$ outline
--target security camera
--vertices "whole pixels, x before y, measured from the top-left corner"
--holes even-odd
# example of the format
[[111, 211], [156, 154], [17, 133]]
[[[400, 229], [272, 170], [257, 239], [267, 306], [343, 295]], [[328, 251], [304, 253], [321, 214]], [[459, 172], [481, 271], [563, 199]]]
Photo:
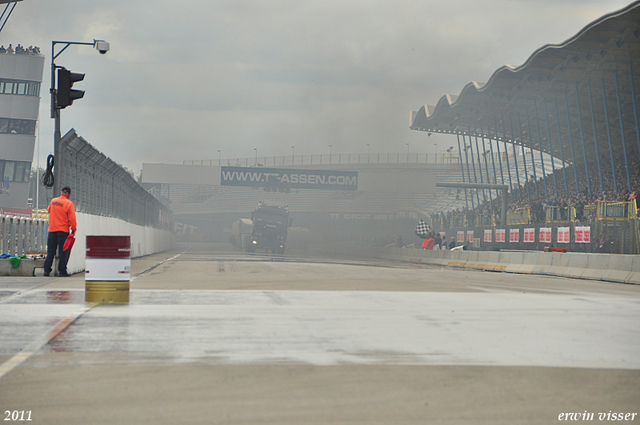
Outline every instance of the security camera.
[[106, 54], [109, 50], [110, 46], [108, 42], [102, 41], [96, 41], [96, 49], [102, 54]]

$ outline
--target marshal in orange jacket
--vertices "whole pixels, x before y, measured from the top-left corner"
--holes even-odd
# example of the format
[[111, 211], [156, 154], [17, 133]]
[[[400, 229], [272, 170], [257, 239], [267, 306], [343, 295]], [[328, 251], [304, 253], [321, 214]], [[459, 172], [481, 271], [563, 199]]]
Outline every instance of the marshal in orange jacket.
[[49, 225], [48, 232], [55, 232], [60, 231], [68, 233], [70, 228], [72, 229], [75, 234], [77, 226], [75, 210], [73, 202], [68, 199], [68, 196], [62, 195], [62, 196], [52, 199], [48, 207], [49, 215]]

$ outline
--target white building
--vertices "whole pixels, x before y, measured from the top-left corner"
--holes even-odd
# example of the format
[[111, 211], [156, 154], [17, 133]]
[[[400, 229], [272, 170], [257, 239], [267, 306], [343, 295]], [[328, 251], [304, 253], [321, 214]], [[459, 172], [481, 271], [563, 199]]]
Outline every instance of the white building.
[[0, 213], [31, 216], [31, 209], [28, 205], [30, 173], [34, 150], [44, 64], [44, 56], [33, 50], [19, 48], [18, 45], [9, 49], [7, 45], [0, 49]]

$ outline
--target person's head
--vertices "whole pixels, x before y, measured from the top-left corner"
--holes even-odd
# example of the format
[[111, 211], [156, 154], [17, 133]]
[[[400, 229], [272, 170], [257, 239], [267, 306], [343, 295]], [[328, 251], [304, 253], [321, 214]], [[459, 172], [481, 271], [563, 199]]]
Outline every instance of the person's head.
[[61, 196], [69, 197], [71, 193], [71, 191], [70, 187], [66, 186], [62, 188], [61, 192]]

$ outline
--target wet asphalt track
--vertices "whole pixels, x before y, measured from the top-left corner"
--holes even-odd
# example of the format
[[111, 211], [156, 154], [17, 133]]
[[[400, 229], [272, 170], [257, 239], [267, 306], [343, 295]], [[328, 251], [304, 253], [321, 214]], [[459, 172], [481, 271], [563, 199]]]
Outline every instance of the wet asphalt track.
[[[83, 276], [67, 278], [0, 278], [0, 407], [2, 411], [20, 409], [38, 413], [33, 423], [124, 423], [180, 423], [180, 405], [204, 403], [199, 412], [185, 413], [186, 423], [428, 423], [430, 419], [453, 423], [508, 423], [512, 412], [524, 414], [519, 423], [546, 423], [564, 410], [620, 409], [635, 412], [640, 404], [640, 290], [635, 286], [549, 277], [443, 270], [404, 264], [350, 260], [297, 259], [245, 255], [209, 245], [184, 245], [175, 251], [133, 260], [130, 304], [126, 305], [85, 305]], [[470, 398], [457, 409], [449, 404], [467, 389], [476, 388], [485, 395], [504, 392], [499, 399], [480, 401]], [[190, 375], [203, 394], [215, 395], [219, 407], [193, 396], [184, 398], [190, 383], [180, 381]], [[223, 402], [224, 385], [201, 377], [227, 375], [229, 391], [237, 391], [236, 398]], [[140, 393], [119, 402], [127, 408], [113, 408], [119, 399], [118, 386], [139, 388]], [[549, 400], [509, 401], [514, 391], [530, 391]], [[109, 394], [91, 417], [89, 407], [68, 398], [90, 404], [91, 394]], [[451, 390], [456, 394], [425, 410], [425, 402], [410, 402], [414, 397], [437, 399]], [[54, 403], [56, 390], [61, 389], [69, 408]], [[171, 400], [160, 403], [156, 392], [164, 386]], [[342, 402], [330, 398], [345, 387], [355, 386], [341, 397]], [[288, 394], [268, 401], [269, 388]], [[362, 403], [376, 410], [384, 408], [387, 416], [372, 414]], [[238, 406], [240, 399], [256, 408], [248, 411]], [[282, 401], [308, 393], [293, 405]], [[104, 378], [115, 381], [103, 387]], [[404, 390], [413, 389], [405, 396], [397, 395]], [[95, 374], [93, 382], [82, 380]], [[147, 370], [158, 371], [149, 378]]]

